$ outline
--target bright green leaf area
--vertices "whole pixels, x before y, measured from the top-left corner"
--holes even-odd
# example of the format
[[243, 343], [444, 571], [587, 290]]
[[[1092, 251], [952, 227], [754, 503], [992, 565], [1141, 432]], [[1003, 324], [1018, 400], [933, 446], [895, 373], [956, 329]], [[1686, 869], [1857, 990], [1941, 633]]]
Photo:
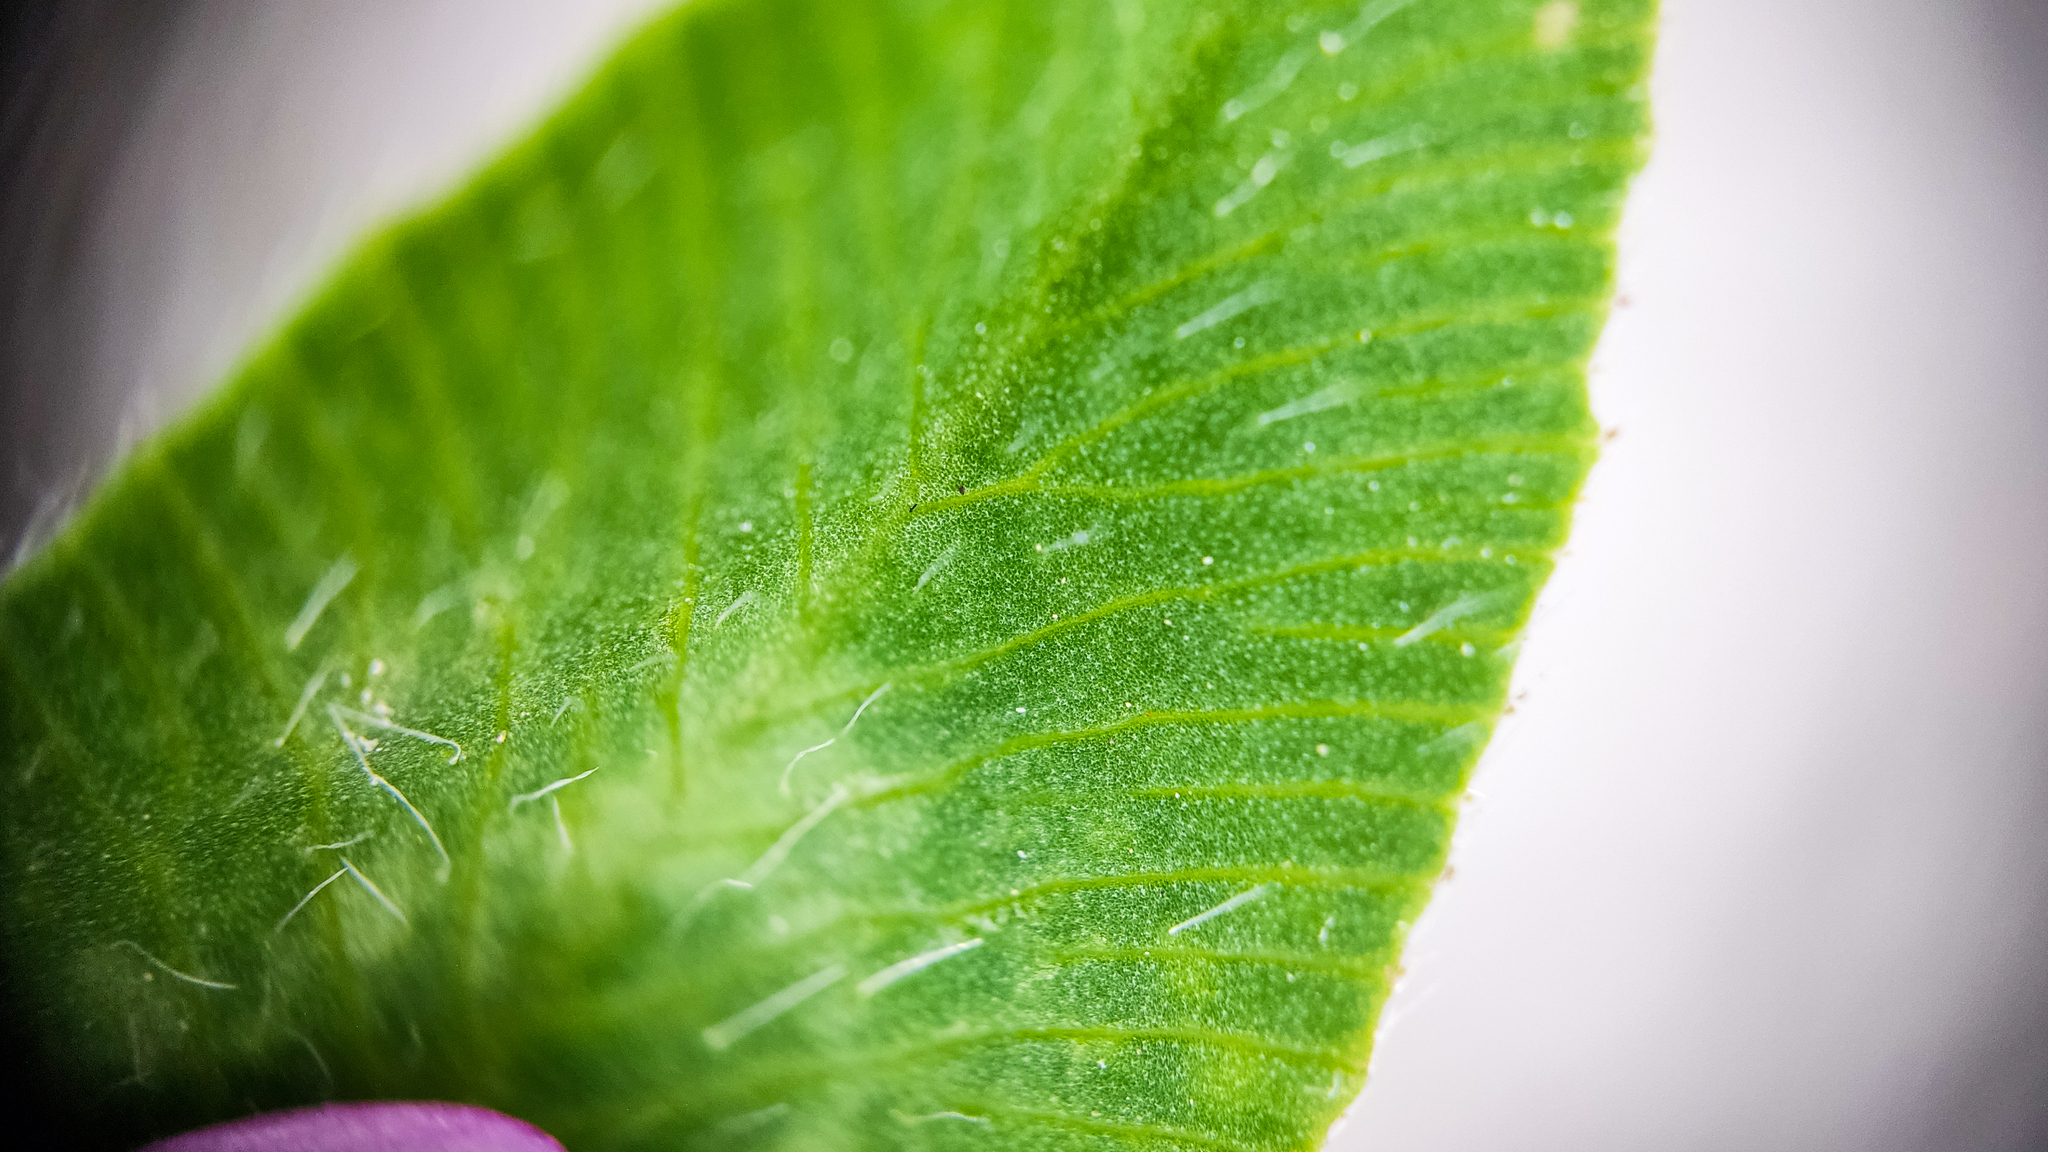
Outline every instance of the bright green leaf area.
[[1594, 448], [1583, 369], [1605, 312], [1622, 190], [1643, 155], [1652, 0], [1213, 0], [700, 0], [644, 30], [548, 124], [445, 204], [371, 241], [195, 415], [135, 453], [64, 536], [8, 581], [0, 607], [5, 915], [18, 992], [62, 1074], [109, 1124], [166, 1126], [325, 1097], [476, 1100], [537, 1121], [577, 1149], [1311, 1149], [1358, 1090], [1404, 937], [1441, 872], [1465, 780], [1500, 710], [1515, 645]]

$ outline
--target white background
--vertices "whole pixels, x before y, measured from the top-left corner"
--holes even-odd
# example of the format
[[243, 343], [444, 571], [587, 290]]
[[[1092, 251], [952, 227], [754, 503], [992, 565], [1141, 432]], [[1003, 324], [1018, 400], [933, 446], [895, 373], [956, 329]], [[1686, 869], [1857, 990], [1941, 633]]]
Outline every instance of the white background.
[[1337, 1146], [1346, 1149], [2048, 1149], [2048, 501], [2048, 6], [1956, 0], [1669, 0], [1656, 78], [1657, 153], [1635, 190], [1623, 232], [1622, 308], [1596, 356], [1595, 405], [1616, 436], [1593, 476], [1571, 543], [1526, 643], [1517, 681], [1528, 693], [1484, 760], [1448, 881], [1421, 926], [1371, 1082]]
[[[1654, 90], [1660, 139], [1624, 226], [1623, 296], [1594, 374], [1599, 415], [1617, 434], [1593, 476], [1572, 544], [1526, 641], [1517, 707], [1483, 762], [1448, 879], [1417, 932], [1367, 1087], [1332, 1149], [2023, 1149], [2048, 1145], [2048, 450], [2048, 1], [2031, 0], [1669, 0]], [[72, 393], [73, 426], [104, 442], [167, 416], [213, 378], [367, 226], [440, 190], [570, 87], [653, 0], [358, 0], [346, 5], [203, 1], [185, 10], [52, 309], [63, 346], [44, 360]]]

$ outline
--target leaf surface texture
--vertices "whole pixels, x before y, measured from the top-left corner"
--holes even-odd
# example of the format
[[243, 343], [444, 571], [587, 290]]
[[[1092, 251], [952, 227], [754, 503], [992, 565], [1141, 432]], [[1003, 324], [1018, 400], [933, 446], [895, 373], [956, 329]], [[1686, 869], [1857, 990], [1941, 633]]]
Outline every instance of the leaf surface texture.
[[66, 534], [8, 581], [0, 605], [8, 952], [58, 1061], [114, 1113], [169, 1125], [328, 1096], [474, 1100], [535, 1120], [576, 1148], [1311, 1149], [1357, 1091], [1404, 938], [1442, 869], [1463, 783], [1499, 712], [1518, 636], [1594, 449], [1583, 369], [1606, 309], [1620, 196], [1643, 151], [1651, 6], [1637, 0], [1386, 0], [1349, 4], [701, 0], [646, 28], [554, 118], [446, 203], [373, 239], [192, 418], [137, 451]]

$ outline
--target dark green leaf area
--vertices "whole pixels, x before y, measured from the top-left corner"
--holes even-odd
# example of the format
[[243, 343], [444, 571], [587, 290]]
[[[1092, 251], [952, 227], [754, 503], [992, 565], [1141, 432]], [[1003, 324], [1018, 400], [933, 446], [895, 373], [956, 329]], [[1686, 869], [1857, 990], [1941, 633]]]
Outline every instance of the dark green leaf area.
[[700, 0], [651, 25], [538, 132], [443, 205], [372, 240], [192, 418], [136, 451], [66, 533], [0, 589], [0, 867], [17, 1001], [98, 1123], [139, 1132], [309, 1100], [383, 1095], [474, 1100], [532, 1118], [578, 1149], [1310, 1149], [1358, 1091], [1405, 937], [1443, 869], [1454, 818], [1596, 441], [1584, 368], [1605, 313], [1622, 190], [1641, 155], [1651, 7], [1640, 0], [1382, 0], [1347, 4]]

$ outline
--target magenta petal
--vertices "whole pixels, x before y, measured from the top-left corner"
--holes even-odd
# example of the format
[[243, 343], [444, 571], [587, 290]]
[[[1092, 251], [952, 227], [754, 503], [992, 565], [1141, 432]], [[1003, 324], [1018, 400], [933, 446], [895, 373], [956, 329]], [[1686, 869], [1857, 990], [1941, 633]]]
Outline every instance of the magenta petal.
[[436, 1102], [344, 1103], [269, 1113], [189, 1132], [148, 1145], [142, 1152], [511, 1152], [563, 1152], [560, 1144], [533, 1125], [481, 1107]]

